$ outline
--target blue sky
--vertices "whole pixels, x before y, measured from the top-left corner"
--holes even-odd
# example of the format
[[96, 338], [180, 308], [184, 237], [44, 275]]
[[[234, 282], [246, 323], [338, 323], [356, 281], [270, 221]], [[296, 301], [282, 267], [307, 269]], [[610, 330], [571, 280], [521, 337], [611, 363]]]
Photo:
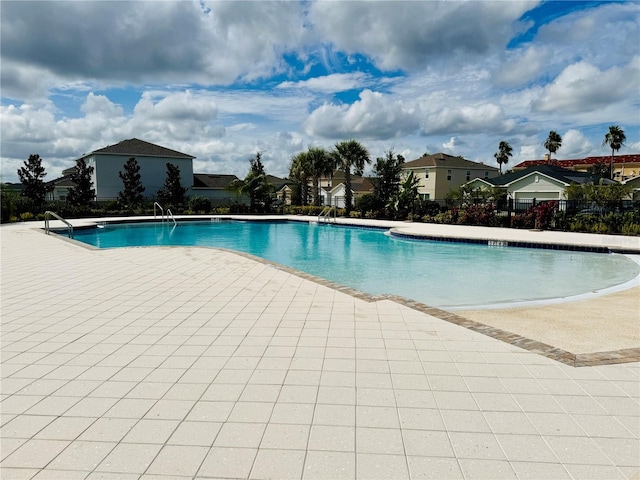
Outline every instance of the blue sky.
[[502, 139], [512, 144], [514, 156], [506, 167], [545, 155], [543, 143], [551, 129], [564, 137], [558, 159], [611, 154], [601, 143], [609, 125], [620, 125], [627, 135], [627, 144], [619, 153], [640, 153], [640, 5], [636, 2], [381, 1], [285, 2], [212, 1], [74, 2], [1, 1], [1, 180], [17, 181], [16, 171], [32, 152], [42, 156], [50, 180], [84, 153], [135, 137], [196, 156], [195, 172], [246, 175], [250, 156], [261, 150], [268, 173], [285, 177], [292, 156], [310, 146], [332, 147], [341, 140], [355, 138], [369, 150], [373, 160], [391, 148], [409, 161], [427, 153], [443, 152], [494, 165], [493, 155]]

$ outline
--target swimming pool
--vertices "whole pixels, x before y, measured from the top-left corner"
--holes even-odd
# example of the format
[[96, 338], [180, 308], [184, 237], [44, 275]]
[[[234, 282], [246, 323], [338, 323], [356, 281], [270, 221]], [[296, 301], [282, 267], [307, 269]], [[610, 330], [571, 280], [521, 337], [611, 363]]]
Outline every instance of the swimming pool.
[[74, 239], [102, 248], [141, 246], [196, 246], [225, 248], [245, 252], [371, 294], [393, 294], [441, 308], [455, 308], [541, 300], [579, 295], [632, 281], [640, 272], [640, 266], [624, 255], [602, 254], [522, 248], [496, 247], [484, 245], [399, 239], [388, 235], [384, 229], [360, 228], [302, 222], [222, 221], [218, 222], [186, 222], [177, 224], [154, 223], [105, 225], [102, 229], [76, 230]]

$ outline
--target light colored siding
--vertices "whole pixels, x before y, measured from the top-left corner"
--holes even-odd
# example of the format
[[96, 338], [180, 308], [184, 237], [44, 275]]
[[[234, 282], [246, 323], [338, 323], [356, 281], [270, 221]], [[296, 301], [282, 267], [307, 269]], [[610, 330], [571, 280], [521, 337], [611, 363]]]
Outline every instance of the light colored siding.
[[159, 189], [163, 187], [166, 176], [166, 163], [172, 163], [180, 169], [181, 182], [183, 186], [189, 188], [187, 195], [191, 195], [191, 188], [193, 184], [193, 174], [192, 159], [136, 156], [132, 155], [93, 155], [87, 158], [95, 161], [94, 186], [97, 198], [115, 198], [123, 188], [123, 184], [118, 172], [124, 171], [124, 164], [133, 156], [140, 166], [141, 183], [145, 186], [144, 195], [148, 197], [156, 195]]

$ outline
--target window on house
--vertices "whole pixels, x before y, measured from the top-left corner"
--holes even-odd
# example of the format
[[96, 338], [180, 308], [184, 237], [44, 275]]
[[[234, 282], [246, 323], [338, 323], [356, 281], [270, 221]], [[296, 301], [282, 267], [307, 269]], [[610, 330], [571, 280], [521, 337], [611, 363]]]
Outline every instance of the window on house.
[[421, 201], [422, 200], [429, 200], [430, 196], [429, 192], [424, 194], [420, 194]]
[[429, 170], [426, 170], [425, 173], [425, 179], [428, 179], [429, 177]]
[[447, 181], [451, 181], [452, 177], [452, 170], [447, 170]]
[[489, 178], [489, 173], [490, 172], [486, 171], [484, 173], [484, 178], [487, 179]]
[[466, 181], [470, 181], [471, 177], [471, 172], [472, 171], [468, 170], [466, 172]]

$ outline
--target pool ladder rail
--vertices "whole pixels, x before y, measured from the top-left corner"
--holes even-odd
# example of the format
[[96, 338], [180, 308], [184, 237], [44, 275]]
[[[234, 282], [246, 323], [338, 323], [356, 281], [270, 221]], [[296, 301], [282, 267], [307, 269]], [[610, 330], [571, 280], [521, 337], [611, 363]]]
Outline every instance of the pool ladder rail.
[[333, 223], [336, 223], [336, 217], [337, 209], [332, 206], [326, 206], [321, 212], [318, 216], [317, 223], [330, 223], [333, 218]]
[[154, 221], [156, 218], [156, 207], [160, 209], [161, 215], [161, 222], [165, 222], [165, 217], [168, 222], [169, 218], [174, 222], [174, 226], [178, 225], [170, 209], [166, 209], [166, 217], [165, 216], [165, 212], [163, 208], [158, 202], [154, 202]]
[[69, 238], [73, 239], [73, 228], [72, 224], [60, 216], [56, 213], [52, 211], [46, 211], [44, 220], [45, 222], [45, 233], [48, 234], [50, 233], [50, 217], [54, 217], [58, 220], [62, 222], [67, 226], [68, 234]]

